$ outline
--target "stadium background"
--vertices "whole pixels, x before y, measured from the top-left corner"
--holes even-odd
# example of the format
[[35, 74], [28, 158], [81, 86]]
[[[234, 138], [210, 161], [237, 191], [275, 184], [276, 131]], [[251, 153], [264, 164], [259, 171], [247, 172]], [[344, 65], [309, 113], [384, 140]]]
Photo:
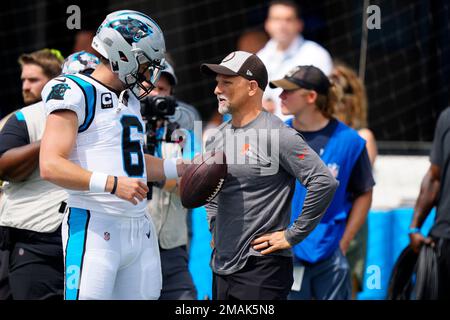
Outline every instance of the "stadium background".
[[[369, 2], [381, 8], [381, 29], [368, 30], [367, 55], [365, 78], [369, 100], [369, 124], [383, 149], [424, 149], [424, 143], [432, 140], [434, 127], [438, 114], [448, 104], [448, 84], [450, 79], [449, 2], [445, 0], [386, 0]], [[176, 61], [176, 71], [181, 81], [176, 92], [180, 98], [196, 106], [206, 121], [215, 105], [215, 99], [212, 93], [213, 81], [202, 76], [199, 72], [199, 63], [207, 61], [217, 61], [236, 48], [237, 37], [249, 28], [262, 28], [266, 16], [268, 1], [232, 1], [210, 0], [203, 1], [159, 0], [146, 1], [132, 0], [126, 2], [126, 8], [140, 10], [154, 17], [164, 31], [168, 51]], [[0, 109], [2, 116], [21, 106], [20, 83], [20, 69], [16, 61], [19, 54], [46, 47], [59, 48], [65, 57], [70, 54], [77, 30], [67, 30], [66, 21], [69, 16], [66, 12], [68, 5], [77, 4], [81, 9], [81, 29], [95, 30], [107, 13], [113, 10], [125, 8], [123, 2], [115, 0], [79, 1], [70, 0], [16, 1], [3, 1], [0, 16], [0, 42], [1, 46], [0, 59], [1, 80]], [[358, 70], [361, 47], [363, 0], [333, 0], [321, 1], [303, 0], [297, 2], [302, 6], [305, 23], [305, 37], [320, 43], [329, 50], [333, 58], [341, 60]]]
[[[382, 1], [346, 0], [329, 0], [325, 1], [299, 0], [305, 25], [304, 37], [319, 42], [330, 52], [333, 58], [343, 61], [364, 75], [369, 101], [369, 126], [375, 134], [381, 154], [389, 155], [379, 160], [377, 187], [386, 193], [375, 192], [375, 198], [385, 198], [395, 190], [402, 192], [411, 184], [416, 187], [409, 191], [411, 199], [417, 196], [419, 180], [426, 167], [426, 158], [395, 158], [390, 155], [428, 155], [438, 114], [449, 104], [450, 60], [450, 3], [446, 0], [386, 0]], [[199, 0], [195, 1], [169, 0], [136, 0], [122, 1], [112, 0], [82, 1], [67, 0], [15, 1], [2, 1], [0, 13], [0, 118], [22, 106], [20, 72], [17, 59], [20, 54], [47, 47], [60, 49], [65, 57], [72, 52], [75, 35], [80, 30], [67, 30], [68, 6], [75, 4], [81, 8], [81, 30], [95, 30], [107, 13], [120, 9], [135, 9], [148, 14], [158, 22], [165, 34], [167, 50], [174, 59], [179, 83], [175, 92], [179, 98], [197, 107], [206, 122], [216, 107], [216, 100], [213, 94], [214, 80], [200, 75], [199, 63], [218, 61], [235, 48], [238, 37], [247, 29], [263, 29], [269, 1], [246, 0], [242, 1]], [[377, 238], [369, 238], [370, 255], [384, 255], [387, 261], [379, 262], [387, 271], [383, 279], [384, 291], [365, 298], [383, 298], [389, 269], [407, 238], [404, 233], [392, 250], [379, 247], [378, 241], [394, 241], [399, 233], [404, 231], [410, 220], [412, 204], [397, 203], [387, 206], [384, 201], [385, 211], [371, 211], [369, 223], [372, 235], [377, 229], [392, 230]], [[364, 3], [381, 7], [381, 29], [367, 30], [367, 51], [362, 47]], [[401, 180], [399, 171], [395, 172], [392, 168], [405, 168], [405, 163], [409, 164], [409, 171], [403, 170], [403, 177], [417, 176], [415, 180]], [[197, 252], [195, 263], [205, 265], [210, 256]], [[396, 183], [383, 183], [391, 175], [397, 175]], [[360, 69], [360, 54], [366, 54], [366, 64]], [[196, 238], [194, 229], [193, 245], [209, 240]], [[208, 293], [201, 288], [199, 294], [200, 299]], [[200, 219], [197, 228], [206, 222]], [[195, 218], [204, 217], [200, 211]], [[200, 287], [208, 285], [200, 282]]]

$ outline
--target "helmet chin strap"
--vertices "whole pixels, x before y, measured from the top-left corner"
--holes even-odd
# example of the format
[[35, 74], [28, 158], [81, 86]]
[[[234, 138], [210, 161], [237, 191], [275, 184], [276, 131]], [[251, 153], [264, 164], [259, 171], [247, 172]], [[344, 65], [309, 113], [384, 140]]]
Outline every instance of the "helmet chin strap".
[[116, 109], [116, 113], [120, 113], [122, 109], [121, 105], [128, 106], [128, 100], [129, 96], [128, 89], [124, 89], [126, 90], [121, 91], [118, 101], [119, 101], [118, 107]]

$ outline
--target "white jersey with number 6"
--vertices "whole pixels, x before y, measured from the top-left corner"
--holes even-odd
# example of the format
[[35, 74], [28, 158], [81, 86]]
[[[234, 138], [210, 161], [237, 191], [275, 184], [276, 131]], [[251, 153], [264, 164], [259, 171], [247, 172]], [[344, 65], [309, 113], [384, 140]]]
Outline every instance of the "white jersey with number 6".
[[[42, 98], [46, 106], [47, 115], [57, 110], [72, 110], [77, 114], [79, 127], [76, 142], [69, 160], [87, 170], [104, 173], [109, 175], [135, 177], [146, 183], [147, 179], [143, 149], [145, 133], [145, 127], [140, 112], [140, 104], [137, 98], [132, 94], [128, 94], [128, 101], [123, 103], [119, 102], [118, 93], [107, 87], [96, 80], [86, 75], [76, 74], [56, 78], [47, 83], [42, 92]], [[107, 214], [134, 217], [145, 215], [146, 201], [142, 201], [135, 205], [107, 192], [101, 193], [94, 193], [86, 191], [69, 190], [68, 206], [103, 212]]]

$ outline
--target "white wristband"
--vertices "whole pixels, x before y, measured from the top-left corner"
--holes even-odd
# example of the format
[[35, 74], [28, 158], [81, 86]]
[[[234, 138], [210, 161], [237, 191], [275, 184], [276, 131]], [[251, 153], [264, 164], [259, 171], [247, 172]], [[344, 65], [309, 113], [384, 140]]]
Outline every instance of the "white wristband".
[[178, 178], [177, 167], [177, 158], [171, 158], [167, 159], [164, 159], [163, 163], [164, 171], [164, 172], [166, 179], [174, 179]]
[[108, 175], [103, 173], [95, 172], [93, 172], [90, 179], [89, 187], [89, 191], [95, 193], [100, 193], [105, 192], [105, 189], [107, 181]]

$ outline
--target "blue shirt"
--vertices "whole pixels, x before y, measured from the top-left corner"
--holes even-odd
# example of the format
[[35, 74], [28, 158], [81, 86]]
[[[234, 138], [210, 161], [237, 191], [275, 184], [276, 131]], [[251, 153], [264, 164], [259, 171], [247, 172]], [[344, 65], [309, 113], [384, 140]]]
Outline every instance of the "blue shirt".
[[[366, 156], [365, 164], [361, 154], [367, 153], [364, 141], [355, 130], [336, 120], [331, 120], [323, 129], [313, 132], [300, 132], [313, 150], [317, 152], [340, 184], [327, 211], [319, 224], [307, 238], [293, 248], [294, 255], [299, 260], [311, 263], [316, 263], [327, 258], [338, 248], [340, 240], [345, 230], [347, 218], [352, 206], [353, 200], [356, 195], [369, 190], [374, 185], [370, 162]], [[296, 219], [301, 211], [306, 193], [306, 188], [297, 181], [292, 204], [291, 222]], [[360, 161], [364, 162], [362, 166], [367, 168], [364, 174], [369, 177], [356, 185], [360, 187], [355, 189], [355, 176], [354, 171]], [[287, 124], [292, 127], [292, 120], [288, 120]], [[356, 177], [363, 179], [360, 173]], [[351, 182], [353, 176], [353, 184]]]
[[[352, 171], [347, 189], [353, 198], [355, 198], [373, 188], [375, 182], [372, 173], [372, 168], [367, 150], [365, 147], [355, 164]], [[301, 131], [297, 130], [304, 138], [307, 143], [319, 156], [322, 156], [325, 147], [336, 128], [339, 122], [335, 119], [331, 119], [325, 127], [317, 131]]]

